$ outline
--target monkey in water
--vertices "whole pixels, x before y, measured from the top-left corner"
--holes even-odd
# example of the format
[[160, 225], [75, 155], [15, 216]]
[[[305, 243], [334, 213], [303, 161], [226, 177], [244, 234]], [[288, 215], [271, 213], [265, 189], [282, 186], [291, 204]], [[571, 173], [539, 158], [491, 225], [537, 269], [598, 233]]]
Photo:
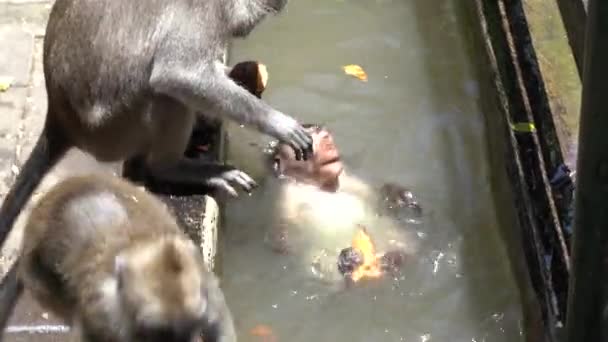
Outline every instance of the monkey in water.
[[299, 158], [306, 159], [312, 148], [312, 139], [307, 131], [292, 117], [270, 106], [229, 78], [230, 68], [222, 62], [232, 38], [245, 38], [267, 15], [278, 13], [285, 7], [287, 0], [133, 0], [125, 1], [103, 0], [56, 0], [50, 12], [43, 47], [43, 66], [48, 103], [44, 127], [36, 144], [0, 208], [0, 245], [4, 243], [17, 217], [43, 178], [62, 158], [68, 150], [75, 147], [90, 154], [102, 162], [115, 162], [140, 157], [153, 177], [171, 182], [209, 185], [236, 195], [232, 182], [249, 192], [257, 184], [250, 176], [230, 165], [209, 161], [186, 159], [183, 155], [197, 118], [204, 116], [230, 119], [253, 128], [293, 147]]
[[[289, 179], [285, 192], [286, 198], [293, 198], [315, 196], [319, 198], [326, 197], [331, 198], [335, 203], [341, 195], [356, 198], [356, 202], [375, 202], [374, 209], [381, 213], [390, 214], [396, 214], [400, 210], [413, 218], [418, 217], [422, 214], [422, 210], [412, 191], [396, 183], [386, 183], [377, 190], [359, 178], [346, 172], [342, 159], [331, 134], [327, 128], [312, 124], [305, 125], [313, 137], [314, 153], [309, 160], [298, 160], [293, 149], [285, 144], [277, 144], [270, 154], [272, 170], [277, 177]], [[298, 207], [289, 206], [285, 208], [289, 216], [293, 216]], [[362, 212], [356, 204], [349, 207], [354, 217], [355, 212]], [[292, 199], [285, 204], [296, 203]]]
[[[410, 190], [396, 183], [387, 183], [377, 188], [353, 174], [349, 173], [342, 160], [331, 133], [327, 128], [316, 125], [305, 125], [313, 138], [313, 155], [306, 161], [296, 160], [294, 150], [285, 144], [277, 144], [270, 149], [266, 164], [277, 177], [270, 177], [257, 195], [263, 196], [266, 203], [272, 203], [272, 208], [268, 211], [268, 222], [264, 223], [267, 230], [265, 240], [272, 250], [280, 254], [288, 254], [302, 261], [304, 269], [320, 269], [316, 274], [331, 282], [335, 281], [341, 282], [341, 276], [335, 266], [340, 249], [350, 246], [353, 237], [361, 226], [365, 227], [377, 245], [377, 251], [392, 252], [389, 256], [414, 255], [419, 246], [419, 238], [416, 234], [414, 223], [418, 223], [422, 213], [420, 206]], [[236, 205], [255, 206], [261, 201], [254, 197], [251, 203], [240, 203]], [[266, 210], [260, 207], [255, 213]], [[244, 217], [245, 222], [254, 218]]]
[[[105, 174], [92, 174], [69, 178], [55, 185], [35, 206], [26, 224], [20, 257], [9, 273], [9, 277], [3, 284], [2, 295], [15, 302], [25, 288], [44, 307], [73, 327], [80, 341], [101, 341], [126, 342], [141, 341], [176, 341], [189, 342], [198, 341], [202, 332], [204, 342], [235, 342], [236, 338], [233, 321], [217, 279], [204, 263], [201, 251], [181, 230], [166, 206], [152, 194], [119, 177]], [[10, 298], [6, 293], [7, 288], [13, 292]]]

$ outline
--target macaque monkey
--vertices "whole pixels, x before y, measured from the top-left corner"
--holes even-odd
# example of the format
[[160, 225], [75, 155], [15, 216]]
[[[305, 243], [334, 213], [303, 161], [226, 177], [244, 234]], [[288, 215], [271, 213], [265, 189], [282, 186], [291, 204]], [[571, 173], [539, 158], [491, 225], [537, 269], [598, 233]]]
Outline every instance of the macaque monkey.
[[204, 263], [202, 254], [196, 245], [181, 231], [175, 219], [164, 204], [152, 194], [119, 177], [106, 174], [93, 174], [69, 178], [57, 184], [37, 202], [26, 223], [21, 254], [3, 287], [18, 297], [24, 287], [43, 306], [72, 326], [81, 341], [110, 341], [117, 342], [146, 341], [174, 341], [191, 342], [198, 341], [202, 333], [204, 342], [235, 342], [236, 338], [232, 318], [217, 279]]
[[280, 12], [288, 0], [133, 0], [125, 1], [103, 0], [56, 0], [51, 10], [43, 46], [43, 63], [48, 105], [44, 128], [37, 142], [0, 209], [0, 243], [3, 244], [17, 217], [43, 178], [63, 157], [70, 148], [77, 148], [89, 153], [101, 162], [123, 161], [132, 158], [144, 158], [146, 166], [156, 178], [178, 183], [202, 184], [227, 191], [233, 196], [237, 194], [230, 182], [249, 192], [256, 184], [250, 176], [232, 166], [216, 162], [184, 158], [184, 153], [197, 118], [206, 116], [232, 120], [254, 128], [294, 148], [298, 157], [306, 159], [311, 150], [312, 139], [305, 129], [292, 117], [272, 107], [233, 81], [229, 76], [231, 69], [223, 63], [227, 47], [233, 38], [245, 38], [267, 15]]
[[[378, 190], [371, 187], [360, 179], [346, 172], [345, 168], [331, 134], [326, 128], [307, 123], [306, 127], [313, 138], [313, 146], [314, 154], [307, 160], [297, 160], [293, 149], [285, 144], [279, 144], [275, 147], [274, 152], [271, 156], [272, 170], [279, 177], [287, 178], [301, 185], [306, 184], [311, 186], [288, 187], [288, 191], [297, 191], [302, 193], [294, 197], [305, 196], [305, 192], [345, 194], [356, 196], [361, 200], [377, 202], [379, 211], [388, 212], [406, 208], [412, 211], [415, 216], [419, 216], [421, 212], [420, 206], [410, 190], [395, 183], [386, 183]], [[293, 214], [294, 207], [288, 207], [288, 213]]]
[[[381, 261], [387, 271], [399, 268], [416, 249], [416, 237], [407, 225], [400, 223], [397, 216], [403, 214], [409, 217], [419, 217], [421, 213], [420, 206], [411, 191], [395, 183], [388, 183], [377, 189], [355, 176], [347, 172], [331, 134], [326, 128], [315, 125], [303, 125], [312, 133], [314, 154], [307, 160], [297, 160], [293, 149], [287, 145], [279, 143], [275, 146], [270, 154], [269, 163], [276, 176], [281, 180], [270, 182], [271, 186], [275, 185], [274, 194], [278, 208], [278, 223], [272, 225], [266, 239], [272, 250], [281, 254], [288, 254], [294, 249], [290, 240], [292, 235], [312, 237], [312, 246], [320, 246], [332, 253], [334, 248], [346, 248], [358, 227], [364, 226], [381, 246], [378, 249], [386, 253]], [[357, 263], [358, 256], [346, 250], [347, 255], [330, 255], [329, 260], [342, 260], [342, 272]], [[328, 242], [337, 243], [346, 245], [331, 246]], [[315, 258], [307, 254], [304, 250], [305, 258]]]

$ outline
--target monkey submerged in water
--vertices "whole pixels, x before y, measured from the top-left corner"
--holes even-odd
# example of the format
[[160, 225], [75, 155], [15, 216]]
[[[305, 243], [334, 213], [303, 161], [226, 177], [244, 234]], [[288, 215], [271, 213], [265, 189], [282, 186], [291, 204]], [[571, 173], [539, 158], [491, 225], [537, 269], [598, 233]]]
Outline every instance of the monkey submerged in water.
[[422, 212], [420, 205], [410, 190], [396, 183], [386, 183], [377, 191], [358, 178], [347, 173], [331, 134], [325, 127], [307, 123], [306, 128], [310, 132], [313, 139], [314, 154], [307, 160], [298, 160], [293, 149], [289, 146], [281, 143], [276, 146], [271, 154], [272, 168], [276, 176], [286, 178], [297, 183], [310, 185], [310, 187], [299, 187], [317, 192], [322, 191], [328, 193], [345, 193], [369, 200], [375, 200], [380, 211], [387, 213], [404, 210], [412, 216], [420, 216]]
[[231, 315], [216, 277], [204, 264], [203, 257], [197, 246], [183, 233], [165, 205], [151, 194], [118, 177], [103, 174], [72, 177], [59, 183], [40, 199], [32, 211], [25, 228], [21, 256], [9, 274], [9, 285], [3, 284], [3, 289], [12, 288], [15, 301], [25, 287], [40, 304], [70, 324], [81, 341], [113, 341], [117, 342], [146, 341], [198, 341], [201, 333], [205, 342], [232, 342], [237, 341]]
[[233, 38], [246, 37], [267, 15], [281, 12], [288, 0], [133, 0], [125, 1], [103, 0], [57, 0], [52, 7], [47, 24], [43, 47], [43, 63], [48, 105], [44, 128], [37, 142], [0, 209], [0, 243], [4, 243], [17, 217], [48, 171], [56, 165], [70, 148], [79, 148], [102, 162], [122, 161], [134, 158], [143, 159], [153, 177], [177, 183], [190, 183], [208, 185], [238, 195], [231, 182], [249, 192], [256, 184], [250, 176], [230, 165], [182, 157], [197, 118], [208, 116], [231, 120], [252, 127], [293, 147], [299, 157], [306, 159], [311, 150], [312, 139], [303, 127], [292, 117], [272, 107], [236, 83], [228, 75], [231, 69], [223, 63], [227, 47]]
[[[402, 214], [408, 217], [419, 217], [422, 212], [417, 201], [409, 190], [395, 183], [386, 183], [378, 191], [357, 177], [348, 173], [341, 159], [331, 133], [326, 128], [315, 125], [304, 125], [309, 131], [313, 139], [314, 154], [306, 161], [296, 159], [294, 150], [287, 145], [279, 143], [271, 149], [269, 161], [273, 172], [283, 181], [272, 181], [278, 207], [279, 223], [270, 227], [267, 240], [273, 250], [282, 254], [288, 254], [294, 249], [292, 240], [304, 237], [314, 246], [310, 252], [314, 254], [314, 250], [323, 249], [330, 254], [325, 256], [332, 268], [338, 255], [330, 255], [336, 247], [342, 248], [350, 245], [351, 239], [360, 225], [366, 226], [375, 237], [383, 251], [394, 251], [387, 255], [392, 256], [397, 254], [408, 255], [414, 254], [416, 242], [410, 231], [396, 220]], [[306, 258], [320, 259], [312, 255], [306, 255]]]

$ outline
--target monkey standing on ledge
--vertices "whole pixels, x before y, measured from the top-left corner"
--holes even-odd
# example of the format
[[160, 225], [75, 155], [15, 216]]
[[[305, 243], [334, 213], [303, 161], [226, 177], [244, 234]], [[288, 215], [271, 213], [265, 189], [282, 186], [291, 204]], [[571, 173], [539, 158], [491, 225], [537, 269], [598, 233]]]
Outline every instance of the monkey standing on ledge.
[[222, 61], [231, 38], [247, 36], [266, 15], [281, 11], [288, 0], [133, 0], [125, 1], [103, 0], [56, 0], [50, 13], [43, 46], [43, 64], [48, 103], [45, 125], [39, 139], [0, 208], [0, 245], [4, 243], [17, 217], [48, 171], [74, 146], [89, 153], [102, 163], [137, 158], [143, 159], [153, 177], [173, 182], [209, 185], [237, 195], [230, 181], [249, 191], [257, 184], [250, 176], [230, 165], [200, 160], [186, 159], [183, 155], [196, 120], [204, 115], [230, 119], [253, 127], [293, 147], [298, 157], [305, 159], [312, 148], [312, 138], [295, 119], [273, 108], [228, 78], [229, 69]]
[[202, 332], [205, 342], [235, 342], [236, 337], [232, 318], [215, 275], [208, 271], [198, 247], [183, 233], [165, 205], [153, 195], [118, 177], [104, 174], [71, 177], [59, 183], [40, 199], [32, 211], [25, 229], [21, 256], [10, 272], [1, 292], [4, 300], [11, 300], [15, 303], [25, 287], [41, 305], [63, 319], [75, 329], [79, 340], [92, 342], [101, 341], [126, 342], [144, 341], [189, 342], [196, 341]]

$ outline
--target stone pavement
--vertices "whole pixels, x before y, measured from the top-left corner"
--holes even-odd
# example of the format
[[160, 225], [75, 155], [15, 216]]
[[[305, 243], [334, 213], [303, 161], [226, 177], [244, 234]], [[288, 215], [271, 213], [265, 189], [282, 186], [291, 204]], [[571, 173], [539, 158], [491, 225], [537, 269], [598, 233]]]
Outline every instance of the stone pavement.
[[[41, 59], [42, 44], [46, 22], [52, 1], [48, 0], [0, 0], [0, 80], [13, 80], [7, 91], [0, 92], [0, 198], [4, 197], [20, 168], [34, 145], [43, 125], [47, 103]], [[25, 341], [61, 341], [66, 339], [65, 327], [61, 325], [47, 313], [38, 308], [28, 297], [24, 296], [10, 321], [4, 340], [8, 342]], [[44, 191], [66, 174], [66, 169], [71, 174], [101, 169], [99, 164], [80, 152], [75, 151], [70, 153], [44, 181], [34, 196], [34, 201]], [[27, 211], [20, 218], [8, 238], [4, 248], [0, 253], [0, 270], [3, 274], [13, 262], [21, 240], [23, 221]], [[114, 172], [119, 168], [114, 164], [103, 167], [109, 172]]]

